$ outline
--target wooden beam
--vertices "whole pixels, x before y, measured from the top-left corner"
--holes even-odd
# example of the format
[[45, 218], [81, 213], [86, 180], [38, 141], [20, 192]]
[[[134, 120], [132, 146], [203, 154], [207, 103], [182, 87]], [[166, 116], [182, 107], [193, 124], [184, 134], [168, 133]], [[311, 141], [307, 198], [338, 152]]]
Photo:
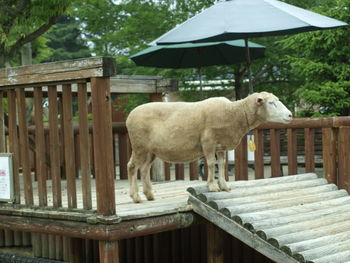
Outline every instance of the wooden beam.
[[57, 82], [72, 80], [84, 79], [94, 77], [109, 77], [115, 74], [115, 62], [114, 58], [108, 57], [93, 57], [81, 59], [47, 63], [25, 66], [4, 69], [0, 69], [0, 88], [21, 85], [26, 85], [30, 84], [33, 86], [38, 83]]
[[29, 232], [42, 233], [69, 237], [108, 241], [125, 239], [148, 235], [187, 227], [194, 223], [194, 215], [190, 212], [185, 213], [179, 213], [147, 218], [125, 221], [115, 224], [97, 224], [95, 220], [89, 219], [92, 223], [74, 221], [45, 218], [26, 216], [22, 216], [0, 215], [0, 228]]
[[178, 90], [178, 84], [176, 80], [169, 79], [165, 79], [161, 77], [151, 76], [117, 76], [110, 79], [111, 83], [111, 93], [145, 93], [149, 94], [156, 93], [160, 94], [168, 90]]

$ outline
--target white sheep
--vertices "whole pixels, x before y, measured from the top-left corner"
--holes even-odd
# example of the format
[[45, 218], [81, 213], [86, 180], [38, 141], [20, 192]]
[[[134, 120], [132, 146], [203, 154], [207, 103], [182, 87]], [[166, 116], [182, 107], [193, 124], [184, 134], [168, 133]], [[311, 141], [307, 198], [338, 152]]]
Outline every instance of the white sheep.
[[[132, 147], [132, 154], [128, 164], [128, 175], [130, 186], [130, 195], [134, 202], [140, 202], [140, 197], [138, 193], [137, 173], [140, 169], [144, 193], [148, 200], [154, 200], [150, 178], [150, 169], [155, 156], [165, 161], [175, 163], [184, 163], [191, 162], [203, 156], [206, 158], [208, 166], [208, 186], [210, 191], [230, 190], [226, 183], [224, 176], [225, 156], [225, 151], [235, 149], [245, 134], [265, 121], [288, 123], [292, 120], [292, 114], [273, 94], [265, 92], [253, 94], [244, 99], [232, 102], [224, 97], [211, 98], [198, 102], [172, 102], [168, 103], [156, 102], [140, 105], [129, 114], [126, 123]], [[218, 184], [214, 179], [215, 160], [217, 155], [219, 171]]]

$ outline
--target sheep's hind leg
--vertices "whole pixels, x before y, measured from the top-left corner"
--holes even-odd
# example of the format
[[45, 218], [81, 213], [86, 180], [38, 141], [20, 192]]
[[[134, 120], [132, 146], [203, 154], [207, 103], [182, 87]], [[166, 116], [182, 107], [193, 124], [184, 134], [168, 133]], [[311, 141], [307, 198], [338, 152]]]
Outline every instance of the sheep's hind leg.
[[133, 153], [127, 165], [128, 171], [129, 189], [130, 192], [129, 192], [131, 199], [132, 197], [133, 202], [137, 203], [141, 202], [140, 195], [139, 197], [138, 191], [137, 176], [138, 166], [135, 164], [134, 155]]
[[150, 170], [155, 157], [153, 154], [149, 154], [148, 153], [146, 162], [144, 163], [140, 169], [141, 174], [141, 178], [143, 185], [143, 192], [147, 199], [147, 200], [151, 201], [154, 200], [154, 196], [152, 192], [152, 185], [150, 177]]
[[208, 187], [210, 192], [216, 192], [220, 191], [219, 185], [215, 179], [215, 154], [211, 154], [206, 157], [207, 161], [208, 169], [208, 177], [207, 181]]
[[218, 179], [220, 189], [225, 191], [229, 191], [232, 190], [228, 186], [226, 182], [224, 173], [225, 169], [225, 162], [226, 162], [225, 158], [226, 152], [217, 152], [218, 163], [219, 173], [219, 181]]

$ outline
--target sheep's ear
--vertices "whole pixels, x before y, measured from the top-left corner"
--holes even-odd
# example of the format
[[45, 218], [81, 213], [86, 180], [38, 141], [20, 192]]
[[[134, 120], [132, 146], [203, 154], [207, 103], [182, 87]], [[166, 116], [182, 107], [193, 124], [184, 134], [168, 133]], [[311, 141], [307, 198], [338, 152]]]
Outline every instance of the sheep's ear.
[[264, 98], [260, 97], [259, 96], [256, 100], [257, 105], [259, 105], [259, 106], [264, 104], [265, 101]]

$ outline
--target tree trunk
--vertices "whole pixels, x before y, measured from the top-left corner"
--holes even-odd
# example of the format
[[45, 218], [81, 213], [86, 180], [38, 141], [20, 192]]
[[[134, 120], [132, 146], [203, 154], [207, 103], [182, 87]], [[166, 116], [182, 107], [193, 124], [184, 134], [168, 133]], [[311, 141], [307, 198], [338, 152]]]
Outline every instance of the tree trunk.
[[32, 48], [31, 43], [24, 44], [21, 50], [21, 64], [24, 65], [31, 65], [32, 63]]
[[249, 91], [245, 86], [244, 88], [243, 82], [244, 74], [244, 70], [240, 70], [242, 69], [238, 66], [239, 67], [235, 67], [234, 71], [235, 79], [235, 94], [236, 100], [239, 100], [244, 98], [248, 96]]

